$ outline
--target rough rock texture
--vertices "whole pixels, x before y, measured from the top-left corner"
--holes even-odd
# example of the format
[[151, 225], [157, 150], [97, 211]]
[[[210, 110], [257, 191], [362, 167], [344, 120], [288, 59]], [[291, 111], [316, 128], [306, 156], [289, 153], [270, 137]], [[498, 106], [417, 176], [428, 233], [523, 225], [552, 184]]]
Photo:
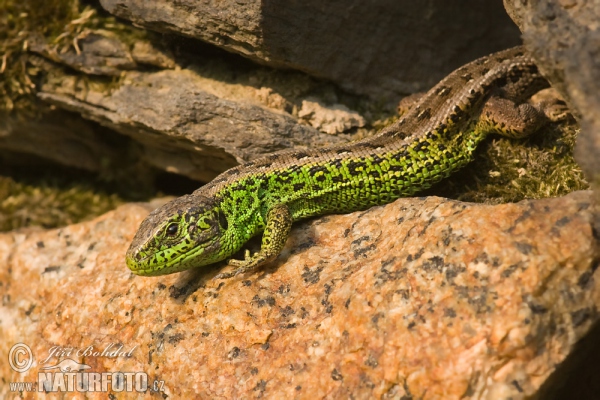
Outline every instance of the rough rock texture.
[[[38, 98], [44, 103], [39, 109], [42, 117], [37, 120], [11, 116], [0, 120], [0, 149], [40, 156], [62, 164], [97, 172], [108, 165], [122, 169], [141, 160], [154, 167], [205, 182], [238, 163], [284, 149], [318, 147], [350, 141], [351, 137], [342, 133], [354, 132], [366, 122], [361, 115], [342, 104], [331, 84], [319, 82], [300, 73], [276, 71], [239, 59], [229, 60], [218, 50], [203, 49], [204, 53], [175, 57], [159, 42], [155, 43], [146, 39], [132, 42], [109, 31], [86, 31], [66, 51], [58, 51], [39, 36], [32, 37], [29, 48], [32, 53], [27, 60], [35, 77]], [[321, 106], [320, 113], [335, 118], [311, 124], [297, 115], [304, 99], [315, 97]], [[134, 140], [112, 140], [116, 135], [108, 133], [109, 139], [98, 133], [107, 131], [76, 117], [79, 115], [99, 123]], [[337, 137], [326, 133], [341, 133]]]
[[38, 97], [48, 103], [73, 111], [133, 138], [144, 145], [146, 161], [162, 169], [207, 182], [225, 169], [235, 166], [239, 162], [277, 151], [296, 147], [319, 146], [347, 141], [343, 138], [324, 135], [307, 126], [301, 125], [288, 114], [273, 112], [248, 101], [236, 101], [211, 93], [204, 80], [191, 70], [166, 70], [153, 73], [130, 72], [123, 75], [123, 83], [112, 91], [88, 89], [81, 90], [76, 79], [62, 80], [58, 86], [50, 84], [44, 85]]
[[[152, 29], [201, 38], [211, 43], [152, 34], [100, 15], [96, 19], [106, 20], [104, 25], [90, 25], [59, 46], [55, 39], [32, 34], [23, 46], [30, 52], [22, 57], [32, 89], [44, 103], [36, 112], [49, 106], [71, 112], [64, 130], [47, 115], [38, 121], [19, 117], [0, 122], [0, 151], [34, 154], [65, 165], [100, 172], [109, 165], [113, 176], [130, 166], [118, 167], [119, 161], [140, 166], [143, 175], [150, 176], [158, 169], [205, 182], [238, 163], [280, 150], [307, 147], [320, 147], [365, 136], [373, 126], [389, 116], [388, 105], [402, 93], [428, 88], [452, 68], [481, 55], [518, 42], [515, 28], [500, 9], [498, 0], [484, 7], [477, 2], [422, 3], [379, 1], [348, 6], [347, 2], [235, 2], [230, 8], [221, 2], [104, 2], [104, 6], [119, 16], [129, 16], [137, 24]], [[90, 135], [86, 131], [97, 131], [94, 126], [75, 119], [77, 113], [130, 138], [115, 144], [98, 134]], [[214, 43], [264, 63], [300, 69], [313, 75], [264, 67], [217, 49]], [[333, 83], [320, 81], [312, 76], [326, 77], [354, 91], [378, 96], [376, 102], [345, 92]], [[89, 9], [71, 26], [96, 18], [94, 9]]]
[[131, 70], [136, 68], [137, 66], [129, 50], [128, 46], [117, 38], [91, 32], [84, 36], [77, 39], [76, 46], [63, 54], [49, 50], [43, 39], [34, 42], [31, 50], [47, 57], [55, 61], [64, 63], [77, 70], [87, 74], [96, 75], [106, 75], [117, 76], [124, 70]]
[[114, 33], [103, 30], [97, 31], [87, 31], [78, 37], [72, 46], [63, 51], [59, 51], [47, 43], [44, 37], [32, 36], [29, 45], [29, 50], [55, 62], [66, 65], [84, 74], [95, 75], [119, 76], [122, 71], [139, 69], [143, 65], [164, 68], [175, 68], [176, 64], [171, 54], [164, 49], [154, 46], [150, 41], [136, 41], [132, 46], [124, 42]]
[[298, 113], [299, 117], [320, 131], [331, 134], [335, 134], [347, 131], [353, 128], [365, 127], [365, 120], [361, 115], [349, 109], [345, 106], [341, 104], [334, 105], [330, 107], [326, 107], [316, 99], [307, 99], [302, 102], [302, 106]]
[[[346, 135], [332, 136], [322, 133], [292, 115], [293, 105], [288, 98], [294, 97], [289, 93], [310, 91], [311, 84], [294, 77], [288, 80], [286, 98], [278, 92], [286, 92], [280, 85], [268, 83], [286, 79], [281, 72], [265, 78], [262, 69], [240, 70], [215, 60], [212, 65], [188, 63], [187, 67], [154, 71], [128, 71], [142, 62], [165, 68], [175, 65], [163, 52], [143, 40], [130, 47], [111, 35], [89, 34], [79, 40], [79, 52], [73, 50], [60, 54], [38, 40], [32, 44], [32, 50], [49, 59], [87, 74], [119, 76], [117, 83], [88, 82], [78, 76], [66, 75], [59, 68], [52, 68], [40, 87], [38, 98], [54, 107], [74, 112], [132, 138], [141, 145], [140, 158], [157, 168], [207, 182], [221, 172], [241, 162], [280, 150], [295, 148], [318, 147], [350, 140]], [[114, 159], [120, 148], [107, 149], [101, 138], [93, 137], [77, 129], [50, 129], [51, 136], [39, 134], [44, 129], [31, 129], [32, 122], [15, 120], [4, 125], [0, 147], [48, 157], [62, 163], [96, 171], [104, 159]], [[338, 115], [339, 104], [328, 107], [322, 104], [323, 112], [335, 113], [336, 131], [321, 123], [318, 127], [325, 133], [340, 133], [364, 124], [364, 118], [348, 109], [344, 115]], [[82, 152], [72, 151], [73, 147], [82, 148]], [[130, 153], [123, 161], [132, 158]]]
[[[93, 221], [50, 231], [18, 231], [0, 235], [0, 359], [6, 360], [13, 343], [28, 343], [36, 361], [23, 375], [12, 371], [6, 362], [0, 363], [0, 394], [7, 395], [10, 381], [36, 381], [40, 367], [55, 365], [67, 357], [52, 357], [44, 363], [52, 346], [104, 349], [112, 343], [122, 344], [132, 357], [70, 357], [91, 367], [88, 372], [144, 371], [151, 381], [162, 380], [167, 398], [295, 398], [434, 398], [521, 399], [534, 395], [541, 385], [554, 386], [559, 379], [552, 374], [596, 320], [600, 296], [589, 207], [591, 192], [574, 192], [566, 197], [493, 206], [469, 204], [432, 197], [405, 199], [364, 212], [321, 218], [296, 225], [281, 256], [264, 270], [226, 281], [213, 281], [214, 269], [153, 278], [134, 277], [124, 266], [124, 252], [150, 206], [126, 205]], [[106, 398], [106, 393], [90, 393], [88, 398]]]
[[57, 163], [90, 171], [98, 171], [102, 169], [102, 161], [112, 164], [118, 162], [124, 169], [127, 163], [124, 159], [124, 149], [117, 146], [113, 146], [114, 142], [107, 140], [107, 135], [115, 140], [115, 134], [111, 135], [91, 123], [82, 119], [77, 115], [63, 111], [57, 110], [45, 114], [43, 118], [28, 120], [6, 116], [0, 119], [0, 149], [20, 153], [32, 154], [53, 161]]
[[[535, 56], [541, 69], [568, 101], [571, 107], [578, 114], [581, 127], [576, 149], [576, 157], [596, 193], [596, 204], [600, 206], [600, 129], [600, 0], [563, 0], [541, 1], [505, 0], [506, 9], [522, 31], [525, 43]], [[598, 209], [595, 225], [600, 232], [600, 207]]]
[[149, 29], [197, 38], [272, 66], [299, 69], [312, 75], [329, 79], [352, 91], [379, 97], [392, 97], [428, 88], [453, 69], [478, 57], [519, 43], [519, 34], [502, 9], [500, 1], [443, 1], [377, 0], [365, 2], [347, 1], [253, 0], [199, 1], [145, 0], [100, 0], [101, 5], [110, 12]]

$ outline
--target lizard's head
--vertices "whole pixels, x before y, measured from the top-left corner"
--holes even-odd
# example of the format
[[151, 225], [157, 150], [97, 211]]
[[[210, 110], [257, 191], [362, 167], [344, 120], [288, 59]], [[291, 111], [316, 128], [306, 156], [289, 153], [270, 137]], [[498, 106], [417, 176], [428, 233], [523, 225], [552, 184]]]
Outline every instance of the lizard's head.
[[126, 254], [126, 262], [129, 269], [138, 275], [148, 276], [163, 275], [182, 271], [191, 268], [210, 264], [224, 259], [227, 255], [222, 253], [221, 239], [227, 230], [228, 223], [225, 215], [213, 199], [207, 197], [187, 195], [176, 199], [154, 210], [141, 224]]

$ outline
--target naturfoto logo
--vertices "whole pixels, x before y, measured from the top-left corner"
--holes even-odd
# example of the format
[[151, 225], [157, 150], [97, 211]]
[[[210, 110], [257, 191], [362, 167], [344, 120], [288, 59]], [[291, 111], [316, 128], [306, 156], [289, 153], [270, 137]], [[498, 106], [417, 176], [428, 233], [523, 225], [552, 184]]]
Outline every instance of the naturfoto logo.
[[[130, 392], [145, 392], [149, 390], [153, 392], [163, 391], [164, 381], [156, 380], [152, 382], [148, 382], [148, 375], [144, 372], [93, 372], [91, 366], [80, 361], [84, 358], [88, 361], [94, 358], [108, 358], [131, 357], [137, 346], [128, 349], [122, 344], [111, 343], [105, 346], [98, 346], [92, 345], [82, 349], [60, 346], [54, 346], [50, 348], [47, 355], [40, 363], [36, 381], [22, 382], [9, 382], [11, 392]], [[26, 373], [34, 364], [35, 359], [30, 347], [23, 343], [14, 344], [9, 353], [9, 363], [12, 369], [19, 373]]]

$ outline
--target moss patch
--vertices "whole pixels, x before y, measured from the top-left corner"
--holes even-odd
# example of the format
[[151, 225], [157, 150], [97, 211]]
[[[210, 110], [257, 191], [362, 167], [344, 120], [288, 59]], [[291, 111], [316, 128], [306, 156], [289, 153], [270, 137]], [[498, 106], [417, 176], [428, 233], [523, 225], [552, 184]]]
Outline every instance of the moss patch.
[[102, 214], [116, 207], [125, 201], [122, 196], [111, 191], [106, 183], [98, 181], [92, 174], [44, 165], [33, 167], [22, 168], [18, 171], [2, 169], [0, 173], [0, 232], [30, 226], [38, 226], [46, 228], [51, 228], [79, 222]]
[[98, 4], [91, 5], [79, 0], [47, 0], [43, 2], [36, 0], [3, 0], [0, 6], [0, 74], [0, 112], [20, 111], [20, 113], [39, 113], [38, 107], [35, 103], [35, 91], [38, 80], [39, 68], [35, 65], [42, 59], [28, 52], [30, 42], [40, 37], [49, 45], [51, 50], [59, 54], [76, 47], [77, 38], [91, 30], [103, 30], [117, 33], [124, 42], [131, 44], [147, 35], [146, 31], [119, 22], [100, 8]]
[[[43, 5], [33, 0], [4, 0], [0, 10], [0, 53], [2, 57], [0, 68], [0, 108], [9, 111], [15, 108], [27, 108], [35, 86], [29, 72], [25, 57], [27, 53], [28, 41], [31, 35], [35, 34], [45, 37], [49, 40], [55, 40], [63, 33], [68, 22], [75, 20], [79, 14], [79, 2], [72, 0], [47, 0]], [[66, 34], [62, 39], [66, 39]]]

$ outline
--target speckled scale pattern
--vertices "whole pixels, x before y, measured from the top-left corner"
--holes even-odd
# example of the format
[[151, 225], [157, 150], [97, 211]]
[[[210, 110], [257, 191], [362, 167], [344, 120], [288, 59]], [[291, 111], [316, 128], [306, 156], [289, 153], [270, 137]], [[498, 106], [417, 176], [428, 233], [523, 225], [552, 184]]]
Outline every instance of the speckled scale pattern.
[[[429, 91], [403, 117], [374, 136], [354, 143], [313, 150], [283, 152], [245, 163], [223, 173], [191, 195], [177, 199], [151, 214], [142, 225], [128, 252], [128, 265], [134, 272], [144, 275], [168, 273], [212, 263], [230, 257], [252, 237], [264, 231], [269, 222], [267, 216], [276, 207], [286, 207], [293, 221], [319, 215], [350, 212], [388, 203], [400, 197], [412, 195], [443, 179], [472, 160], [476, 146], [492, 132], [511, 137], [522, 137], [536, 130], [541, 121], [532, 105], [521, 103], [548, 84], [538, 71], [531, 57], [520, 46], [481, 58], [454, 71]], [[179, 243], [174, 243], [165, 232], [169, 222], [187, 227], [191, 221], [203, 221], [212, 237], [200, 240], [199, 236], [207, 236], [206, 232], [197, 230], [185, 238], [178, 234]], [[241, 268], [265, 259], [265, 255], [280, 251], [263, 242], [262, 253], [239, 263]], [[275, 230], [267, 238], [282, 247], [288, 234]], [[219, 229], [216, 218], [226, 219], [227, 229]]]
[[270, 206], [283, 202], [290, 206], [294, 220], [329, 213], [343, 213], [386, 203], [403, 196], [409, 196], [432, 185], [470, 161], [475, 147], [490, 133], [499, 133], [508, 136], [519, 136], [507, 126], [494, 123], [491, 114], [487, 119], [479, 117], [483, 104], [491, 94], [507, 95], [516, 102], [521, 102], [548, 84], [538, 72], [532, 60], [520, 46], [479, 59], [462, 67], [436, 85], [400, 120], [380, 132], [377, 136], [354, 143], [309, 151], [291, 151], [273, 155], [241, 165], [225, 172], [194, 193], [223, 199], [224, 207], [234, 213], [260, 209], [263, 215]]

